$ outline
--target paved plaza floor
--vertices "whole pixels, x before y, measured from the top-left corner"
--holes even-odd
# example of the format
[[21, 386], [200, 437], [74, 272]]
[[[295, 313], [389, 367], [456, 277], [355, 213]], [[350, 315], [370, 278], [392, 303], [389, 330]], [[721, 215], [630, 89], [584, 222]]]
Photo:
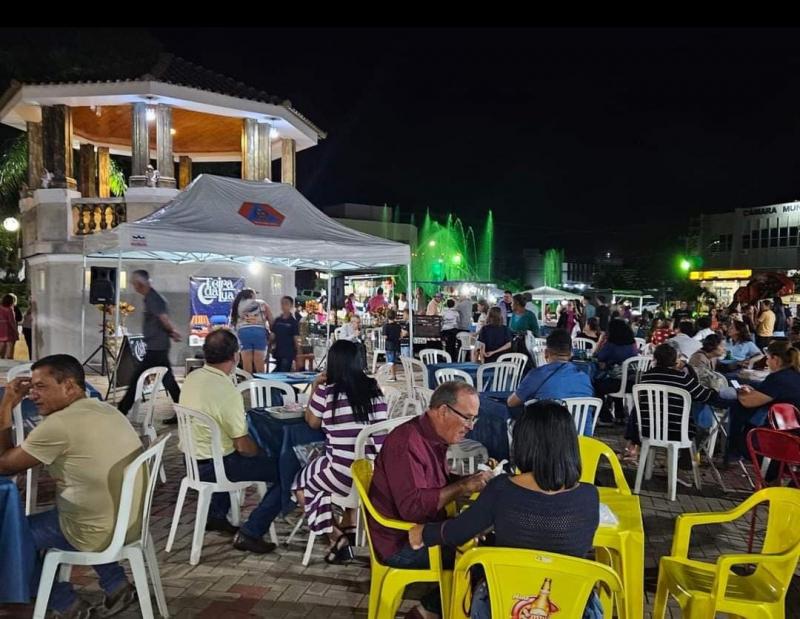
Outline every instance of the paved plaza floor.
[[[260, 556], [241, 552], [232, 548], [231, 537], [216, 533], [207, 533], [200, 565], [192, 567], [188, 564], [196, 495], [190, 491], [183, 513], [174, 549], [169, 555], [164, 551], [180, 480], [184, 473], [176, 437], [167, 445], [166, 460], [167, 483], [157, 487], [152, 516], [152, 532], [158, 552], [161, 574], [171, 615], [180, 619], [192, 617], [215, 619], [246, 617], [294, 618], [323, 616], [329, 619], [366, 617], [370, 574], [367, 552], [364, 548], [350, 565], [330, 566], [322, 560], [325, 543], [318, 543], [309, 567], [301, 566], [305, 534], [287, 547], [282, 543], [274, 553]], [[645, 560], [645, 617], [650, 617], [655, 591], [659, 557], [670, 553], [676, 516], [687, 512], [728, 510], [750, 494], [748, 483], [736, 468], [722, 471], [729, 492], [722, 491], [706, 465], [702, 470], [702, 491], [679, 485], [677, 501], [671, 503], [666, 496], [666, 479], [663, 469], [657, 466], [652, 480], [646, 483], [640, 496], [646, 537]], [[700, 528], [693, 534], [690, 556], [712, 561], [721, 553], [746, 552], [749, 518], [736, 523]], [[85, 595], [98, 601], [101, 597], [93, 571], [89, 568], [75, 568], [72, 578]], [[800, 574], [796, 574], [787, 601], [787, 617], [800, 617]], [[618, 450], [622, 447], [622, 427], [598, 429], [598, 436]], [[31, 617], [32, 606], [0, 606], [0, 617]], [[425, 589], [416, 587], [409, 590], [400, 611], [408, 610]], [[159, 399], [158, 418], [171, 415], [170, 403], [163, 396]], [[275, 525], [281, 542], [290, 534], [290, 525], [279, 520]], [[125, 618], [141, 617], [136, 606], [120, 615]], [[632, 488], [636, 469], [626, 467], [626, 475]], [[245, 518], [256, 497], [250, 493], [243, 514]], [[668, 615], [679, 617], [678, 607], [671, 603]], [[176, 431], [173, 427], [159, 426], [159, 432]], [[689, 480], [689, 472], [681, 471], [682, 478]]]

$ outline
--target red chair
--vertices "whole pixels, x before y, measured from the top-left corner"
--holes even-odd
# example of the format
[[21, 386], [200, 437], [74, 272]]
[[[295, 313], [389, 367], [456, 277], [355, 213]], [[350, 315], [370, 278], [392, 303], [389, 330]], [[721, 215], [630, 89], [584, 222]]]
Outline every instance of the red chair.
[[[782, 485], [784, 480], [790, 480], [795, 488], [800, 489], [800, 438], [789, 432], [765, 428], [754, 428], [747, 434], [747, 446], [755, 473], [756, 491], [768, 486], [758, 458], [768, 458], [778, 463], [778, 474], [774, 485]], [[753, 509], [748, 545], [748, 553], [752, 552], [757, 506]]]
[[777, 430], [789, 431], [800, 430], [800, 411], [793, 405], [786, 403], [778, 403], [772, 405], [769, 410], [768, 415], [769, 426]]

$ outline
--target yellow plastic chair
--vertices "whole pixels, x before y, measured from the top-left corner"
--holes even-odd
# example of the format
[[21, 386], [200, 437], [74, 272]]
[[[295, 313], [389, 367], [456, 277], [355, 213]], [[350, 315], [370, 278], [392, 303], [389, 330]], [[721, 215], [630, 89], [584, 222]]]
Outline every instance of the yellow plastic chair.
[[582, 471], [580, 481], [585, 483], [594, 484], [598, 467], [601, 457], [605, 457], [611, 467], [617, 491], [621, 494], [630, 496], [632, 493], [624, 474], [618, 458], [614, 451], [602, 441], [582, 435], [578, 437]]
[[[443, 571], [439, 546], [428, 548], [430, 569], [404, 569], [394, 568], [381, 563], [374, 550], [369, 525], [365, 526], [370, 551], [371, 577], [368, 612], [368, 619], [393, 619], [397, 613], [406, 585], [418, 582], [430, 582], [439, 584], [442, 603], [443, 617], [449, 617], [448, 610], [452, 573]], [[353, 478], [365, 512], [383, 527], [404, 531], [410, 530], [414, 524], [384, 517], [376, 511], [368, 496], [373, 473], [372, 464], [369, 460], [359, 459], [352, 464]]]
[[[451, 619], [469, 619], [472, 596], [470, 584], [470, 567], [482, 564], [487, 578], [492, 617], [520, 619], [524, 617], [551, 616], [561, 619], [582, 619], [587, 601], [596, 584], [607, 591], [607, 595], [600, 595], [605, 617], [612, 618], [612, 610], [609, 600], [617, 599], [617, 619], [627, 619], [626, 608], [621, 602], [623, 595], [620, 578], [610, 567], [588, 560], [534, 550], [482, 547], [469, 550], [458, 559], [453, 575], [453, 594], [451, 604]], [[541, 615], [533, 614], [540, 609]]]
[[[679, 603], [683, 616], [691, 619], [713, 617], [718, 612], [750, 619], [784, 617], [786, 594], [800, 555], [800, 490], [783, 487], [761, 489], [737, 507], [726, 512], [685, 514], [677, 518], [671, 555], [660, 560], [657, 592], [654, 607], [654, 618], [660, 619], [664, 617], [668, 596], [673, 596]], [[729, 522], [742, 517], [755, 506], [765, 501], [770, 503], [762, 554], [722, 554], [714, 564], [688, 558], [688, 553], [692, 526]], [[757, 567], [751, 575], [739, 576], [730, 571], [734, 565], [753, 564]]]

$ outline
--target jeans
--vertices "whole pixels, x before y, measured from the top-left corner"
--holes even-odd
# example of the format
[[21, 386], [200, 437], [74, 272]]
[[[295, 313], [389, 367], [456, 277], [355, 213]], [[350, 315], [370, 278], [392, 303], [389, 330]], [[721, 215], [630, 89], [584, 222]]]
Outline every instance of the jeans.
[[[281, 486], [277, 482], [276, 461], [260, 451], [257, 456], [247, 457], [235, 451], [223, 458], [226, 475], [230, 481], [261, 481], [270, 483], [267, 493], [251, 513], [246, 523], [240, 527], [241, 532], [249, 537], [260, 538], [266, 533], [270, 525], [281, 509]], [[212, 495], [209, 511], [209, 517], [217, 519], [225, 519], [230, 508], [230, 493], [219, 492]], [[202, 481], [216, 481], [212, 460], [198, 461], [200, 477]]]
[[163, 385], [168, 391], [173, 401], [178, 404], [180, 393], [180, 389], [172, 372], [169, 357], [169, 350], [147, 350], [143, 359], [139, 364], [132, 376], [125, 395], [117, 407], [123, 414], [127, 415], [131, 408], [134, 402], [136, 388], [136, 384], [140, 376], [148, 369], [159, 366], [166, 367], [168, 370], [163, 378]]
[[[410, 545], [406, 543], [398, 552], [386, 559], [384, 563], [389, 566], [402, 569], [428, 569], [430, 565], [428, 548], [424, 547], [417, 550], [412, 549]], [[440, 591], [438, 585], [433, 587], [421, 598], [420, 603], [425, 610], [441, 616], [442, 612]], [[455, 561], [455, 551], [453, 547], [444, 546], [441, 548], [443, 569], [452, 569]]]
[[[42, 551], [53, 548], [61, 550], [75, 551], [76, 550], [66, 539], [60, 528], [57, 509], [29, 516], [28, 520], [36, 549]], [[113, 594], [128, 582], [123, 569], [117, 562], [92, 566], [98, 575], [100, 586], [108, 596]], [[76, 595], [70, 582], [53, 582], [48, 608], [63, 612], [68, 609], [76, 600]]]
[[291, 368], [294, 358], [283, 358], [275, 357], [276, 366], [275, 369], [276, 372], [290, 372]]

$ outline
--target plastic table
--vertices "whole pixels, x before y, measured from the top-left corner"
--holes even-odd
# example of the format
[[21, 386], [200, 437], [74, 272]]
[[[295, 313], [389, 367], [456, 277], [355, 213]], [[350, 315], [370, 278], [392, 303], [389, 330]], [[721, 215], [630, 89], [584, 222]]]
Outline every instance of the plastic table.
[[29, 603], [34, 593], [38, 569], [33, 539], [24, 512], [24, 506], [16, 485], [7, 477], [0, 477], [0, 603]]

